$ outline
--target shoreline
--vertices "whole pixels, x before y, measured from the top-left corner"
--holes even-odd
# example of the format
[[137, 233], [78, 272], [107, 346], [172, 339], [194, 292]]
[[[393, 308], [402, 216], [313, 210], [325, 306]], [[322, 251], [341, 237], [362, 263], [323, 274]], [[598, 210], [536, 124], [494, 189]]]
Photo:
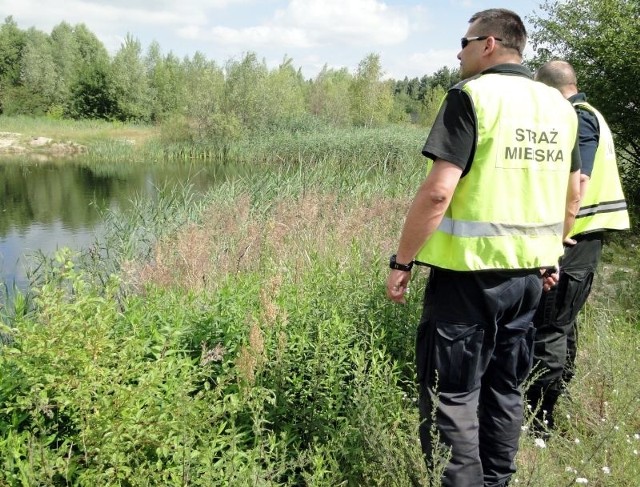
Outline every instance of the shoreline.
[[34, 137], [15, 132], [0, 132], [0, 155], [18, 155], [45, 154], [51, 156], [68, 156], [87, 152], [87, 147], [77, 143], [69, 141], [57, 141], [51, 138], [42, 136]]

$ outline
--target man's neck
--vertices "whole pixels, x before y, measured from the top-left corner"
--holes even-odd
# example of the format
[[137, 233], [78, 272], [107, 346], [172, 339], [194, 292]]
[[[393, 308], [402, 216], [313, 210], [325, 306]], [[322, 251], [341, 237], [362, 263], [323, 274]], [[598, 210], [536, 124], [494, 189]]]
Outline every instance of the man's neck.
[[491, 65], [487, 67], [487, 68], [501, 64], [522, 64], [522, 57], [515, 55], [510, 54], [512, 53], [506, 53], [499, 56], [494, 56], [491, 60]]
[[560, 87], [559, 90], [566, 99], [568, 99], [572, 96], [578, 93], [578, 91], [576, 87], [571, 85]]

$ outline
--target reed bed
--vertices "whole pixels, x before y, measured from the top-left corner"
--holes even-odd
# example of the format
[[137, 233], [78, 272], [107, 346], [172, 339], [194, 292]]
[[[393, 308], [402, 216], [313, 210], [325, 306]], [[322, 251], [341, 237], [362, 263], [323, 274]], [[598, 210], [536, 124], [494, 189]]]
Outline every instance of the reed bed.
[[[407, 306], [394, 305], [383, 296], [388, 255], [395, 250], [404, 215], [425, 171], [417, 134], [386, 133], [358, 131], [359, 152], [344, 133], [330, 154], [328, 134], [312, 134], [305, 140], [279, 134], [255, 144], [254, 155], [282, 146], [282, 161], [265, 158], [243, 176], [222, 182], [204, 195], [194, 196], [190, 187], [168, 188], [156, 202], [138, 202], [130, 212], [110, 215], [112, 232], [96, 248], [80, 256], [63, 251], [44, 267], [32, 296], [4, 320], [3, 333], [9, 338], [0, 355], [0, 485], [104, 485], [435, 486], [447, 452], [442, 450], [434, 471], [427, 470], [420, 453], [412, 347], [426, 273], [422, 268], [415, 271]], [[578, 375], [560, 406], [566, 418], [543, 448], [524, 430], [514, 485], [569, 486], [586, 479], [591, 486], [633, 485], [640, 476], [638, 323], [630, 304], [638, 294], [637, 250], [627, 244], [607, 253], [600, 279], [605, 283], [584, 312]]]

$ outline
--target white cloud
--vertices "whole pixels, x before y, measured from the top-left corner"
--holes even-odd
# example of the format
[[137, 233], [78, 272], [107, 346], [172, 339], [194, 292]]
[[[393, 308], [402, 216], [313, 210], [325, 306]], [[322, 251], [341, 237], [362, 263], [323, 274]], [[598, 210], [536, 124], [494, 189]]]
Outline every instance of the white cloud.
[[225, 45], [259, 47], [264, 46], [294, 48], [305, 48], [330, 45], [337, 46], [348, 44], [352, 46], [377, 46], [398, 44], [406, 40], [409, 34], [409, 20], [405, 14], [394, 11], [384, 3], [374, 0], [291, 0], [286, 8], [275, 11], [271, 19], [260, 25], [235, 28], [224, 26], [215, 26], [207, 29], [192, 25], [181, 28], [179, 33], [189, 39], [212, 41]]
[[[250, 0], [184, 0], [177, 2], [174, 0], [108, 0], [109, 5], [114, 6], [121, 7], [125, 9], [139, 9], [151, 11], [163, 9], [172, 10], [204, 10], [210, 8], [221, 8], [237, 4], [241, 4], [250, 2]], [[89, 4], [104, 5], [106, 0], [78, 0], [79, 2]]]
[[418, 52], [400, 56], [389, 59], [384, 56], [382, 60], [387, 76], [394, 79], [403, 79], [406, 75], [408, 78], [421, 77], [428, 73], [432, 73], [445, 66], [452, 68], [456, 68], [460, 65], [456, 57], [458, 51], [446, 49], [430, 49], [423, 52]]
[[333, 43], [350, 42], [358, 44], [390, 45], [400, 43], [406, 39], [409, 33], [409, 21], [405, 13], [393, 10], [384, 3], [374, 0], [291, 0], [287, 8], [276, 12], [275, 17], [276, 21], [285, 25], [292, 25], [305, 29], [309, 36], [322, 43]]
[[[477, 8], [464, 7], [463, 3], [470, 0], [443, 0], [439, 3], [416, 0], [46, 0], [0, 0], [0, 21], [11, 14], [21, 29], [35, 28], [47, 32], [63, 21], [73, 25], [83, 23], [101, 40], [110, 53], [116, 53], [127, 33], [140, 40], [144, 47], [157, 40], [164, 52], [173, 52], [179, 56], [190, 56], [199, 51], [216, 62], [222, 62], [249, 50], [275, 64], [286, 55], [293, 58], [295, 66], [301, 67], [307, 76], [313, 76], [326, 64], [331, 67], [346, 67], [352, 71], [368, 53], [379, 53], [387, 76], [397, 78], [420, 76], [445, 66], [456, 67], [459, 38], [464, 32], [469, 16], [488, 0], [472, 0]], [[533, 4], [536, 0], [515, 0], [520, 4]]]
[[311, 47], [314, 45], [303, 30], [298, 28], [286, 28], [278, 26], [258, 26], [243, 28], [232, 28], [221, 26], [214, 27], [210, 29], [203, 29], [196, 26], [190, 26], [178, 30], [178, 34], [188, 39], [204, 41], [211, 41], [227, 47], [236, 47], [246, 48], [248, 45], [252, 48], [267, 46], [285, 46], [303, 48]]
[[160, 25], [203, 24], [207, 21], [205, 13], [202, 9], [192, 8], [184, 8], [172, 1], [173, 8], [159, 9], [154, 7], [152, 2], [145, 8], [144, 2], [132, 2], [123, 7], [117, 2], [110, 2], [109, 4], [79, 0], [56, 1], [40, 2], [32, 0], [11, 0], [0, 2], [0, 8], [9, 10], [13, 16], [39, 26], [48, 25], [54, 26], [63, 20], [71, 24], [82, 23], [100, 26], [106, 29], [115, 30], [122, 24]]

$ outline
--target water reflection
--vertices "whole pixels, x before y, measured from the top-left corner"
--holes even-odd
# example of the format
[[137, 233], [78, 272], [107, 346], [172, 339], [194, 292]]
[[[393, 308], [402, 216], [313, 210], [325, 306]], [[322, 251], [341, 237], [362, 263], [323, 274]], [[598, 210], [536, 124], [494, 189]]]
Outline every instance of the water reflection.
[[188, 165], [176, 165], [169, 167], [141, 165], [84, 164], [76, 158], [72, 161], [38, 162], [5, 158], [0, 160], [0, 279], [10, 287], [15, 286], [24, 289], [28, 284], [29, 255], [36, 252], [50, 254], [62, 246], [77, 249], [87, 248], [99, 238], [103, 227], [102, 216], [105, 209], [127, 209], [133, 199], [153, 198], [159, 188], [173, 184], [190, 184], [197, 190], [205, 190], [216, 180], [220, 178], [219, 168], [196, 167]]

